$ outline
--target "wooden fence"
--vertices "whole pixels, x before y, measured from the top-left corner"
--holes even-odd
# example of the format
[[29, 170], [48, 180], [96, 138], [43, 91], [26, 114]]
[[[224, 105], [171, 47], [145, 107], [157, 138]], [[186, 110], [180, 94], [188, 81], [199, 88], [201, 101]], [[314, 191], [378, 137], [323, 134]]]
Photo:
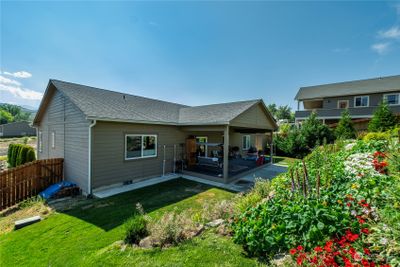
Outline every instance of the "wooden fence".
[[1, 210], [14, 205], [33, 196], [35, 196], [43, 190], [52, 184], [59, 182], [63, 180], [63, 158], [54, 158], [50, 159], [38, 160], [10, 169], [0, 172], [0, 210]]

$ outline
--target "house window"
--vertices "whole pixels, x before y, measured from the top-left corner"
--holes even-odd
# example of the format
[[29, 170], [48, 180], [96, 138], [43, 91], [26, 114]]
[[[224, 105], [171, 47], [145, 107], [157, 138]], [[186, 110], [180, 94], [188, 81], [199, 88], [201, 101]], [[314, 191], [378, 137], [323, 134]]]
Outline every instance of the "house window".
[[242, 140], [242, 149], [244, 150], [248, 150], [250, 147], [250, 135], [243, 135]]
[[369, 96], [358, 96], [354, 98], [354, 106], [357, 107], [368, 107], [369, 105]]
[[39, 139], [38, 137], [39, 141], [39, 145], [38, 143], [39, 148], [39, 152], [42, 152], [43, 138], [42, 132], [40, 130], [39, 132]]
[[338, 108], [341, 109], [347, 109], [349, 106], [349, 101], [347, 100], [338, 100]]
[[130, 134], [126, 134], [125, 137], [125, 160], [142, 158], [157, 157], [157, 135], [148, 135]]
[[51, 146], [54, 150], [55, 146], [55, 132], [52, 132], [51, 135]]
[[208, 137], [204, 136], [197, 136], [196, 139], [197, 150], [199, 155], [202, 156], [208, 156], [208, 147], [207, 145], [208, 141]]
[[384, 97], [384, 101], [389, 105], [399, 105], [400, 103], [399, 98], [400, 100], [400, 93], [396, 93], [392, 94], [385, 94]]

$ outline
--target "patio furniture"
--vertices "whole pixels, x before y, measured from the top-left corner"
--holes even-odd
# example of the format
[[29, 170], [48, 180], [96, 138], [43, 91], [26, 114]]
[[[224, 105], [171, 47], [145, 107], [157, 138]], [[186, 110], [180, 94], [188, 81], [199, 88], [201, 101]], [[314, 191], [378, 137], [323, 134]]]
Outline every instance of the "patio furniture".
[[198, 165], [205, 166], [221, 168], [222, 165], [221, 164], [219, 160], [219, 158], [211, 157], [200, 157], [199, 155], [198, 160]]

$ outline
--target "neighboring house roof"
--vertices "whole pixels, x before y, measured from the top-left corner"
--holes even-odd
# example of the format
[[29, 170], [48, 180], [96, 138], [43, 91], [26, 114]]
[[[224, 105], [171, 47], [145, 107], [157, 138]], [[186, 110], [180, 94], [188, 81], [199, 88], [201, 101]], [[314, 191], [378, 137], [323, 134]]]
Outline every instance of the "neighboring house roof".
[[296, 96], [294, 100], [303, 100], [320, 98], [329, 97], [333, 97], [349, 95], [359, 95], [377, 93], [396, 91], [400, 91], [400, 74], [395, 76], [381, 77], [377, 78], [344, 82], [313, 86], [305, 87], [301, 87]]
[[34, 124], [37, 124], [45, 111], [46, 102], [51, 90], [58, 89], [62, 94], [70, 99], [85, 115], [89, 119], [143, 123], [151, 123], [181, 125], [218, 124], [226, 124], [251, 107], [256, 104], [261, 103], [275, 124], [275, 121], [262, 100], [254, 100], [226, 103], [192, 107], [174, 103], [111, 91], [78, 84], [56, 80], [50, 80], [41, 104], [34, 120]]

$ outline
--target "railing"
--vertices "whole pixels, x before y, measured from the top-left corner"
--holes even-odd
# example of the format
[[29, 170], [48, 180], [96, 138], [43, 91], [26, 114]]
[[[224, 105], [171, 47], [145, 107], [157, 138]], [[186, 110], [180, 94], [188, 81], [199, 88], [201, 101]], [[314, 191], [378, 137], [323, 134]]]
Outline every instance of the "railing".
[[38, 160], [10, 169], [0, 172], [0, 210], [10, 207], [37, 194], [52, 184], [59, 182], [63, 180], [63, 158], [54, 158], [50, 159]]

